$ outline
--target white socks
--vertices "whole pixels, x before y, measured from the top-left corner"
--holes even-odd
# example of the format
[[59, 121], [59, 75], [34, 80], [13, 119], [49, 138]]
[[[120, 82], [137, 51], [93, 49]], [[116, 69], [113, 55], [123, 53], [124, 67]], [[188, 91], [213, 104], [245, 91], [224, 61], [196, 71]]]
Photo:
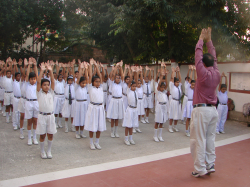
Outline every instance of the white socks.
[[146, 120], [148, 120], [148, 117], [146, 117]]
[[158, 129], [154, 129], [154, 137], [157, 137], [157, 133]]
[[95, 143], [98, 144], [99, 144], [99, 138], [96, 138]]
[[58, 124], [62, 125], [61, 124], [62, 118], [60, 117], [58, 117]]
[[6, 112], [6, 118], [9, 118], [9, 112]]
[[33, 139], [36, 139], [36, 132], [35, 134], [36, 130], [34, 128], [33, 131]]
[[159, 128], [159, 137], [162, 137], [162, 128]]
[[47, 152], [51, 152], [52, 143], [53, 141], [48, 140], [48, 147]]
[[65, 121], [65, 128], [68, 128], [68, 121]]
[[41, 153], [44, 153], [44, 142], [40, 142], [40, 145]]
[[31, 130], [28, 130], [28, 139], [31, 139]]
[[117, 130], [118, 126], [115, 126], [114, 134], [115, 133], [117, 133]]
[[128, 136], [125, 136], [125, 141], [128, 141]]
[[169, 129], [172, 129], [172, 126], [174, 125], [169, 125]]
[[93, 138], [90, 138], [90, 144], [93, 144]]
[[114, 133], [114, 127], [111, 127], [111, 133]]
[[20, 134], [23, 134], [23, 128], [20, 128]]
[[129, 135], [129, 140], [132, 140], [132, 135]]
[[80, 130], [80, 134], [83, 135], [83, 131]]
[[74, 133], [79, 134], [79, 130]]

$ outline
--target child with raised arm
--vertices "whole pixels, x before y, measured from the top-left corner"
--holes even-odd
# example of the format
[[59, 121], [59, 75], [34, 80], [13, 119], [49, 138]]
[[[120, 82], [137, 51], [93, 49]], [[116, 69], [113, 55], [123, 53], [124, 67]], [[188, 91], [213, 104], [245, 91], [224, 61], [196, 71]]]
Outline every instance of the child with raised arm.
[[[183, 118], [187, 118], [186, 123], [186, 130], [185, 132], [186, 136], [190, 137], [189, 125], [190, 125], [191, 114], [193, 109], [193, 96], [195, 84], [197, 77], [196, 73], [196, 69], [195, 66], [191, 66], [189, 67], [191, 72], [190, 75], [190, 77], [187, 84], [186, 85], [186, 92], [187, 98], [188, 100], [185, 108], [183, 112]], [[194, 74], [194, 79], [192, 79], [192, 78]]]
[[[132, 77], [129, 79], [127, 91], [128, 105], [127, 109], [126, 110], [122, 126], [125, 127], [125, 137], [124, 141], [126, 145], [135, 145], [135, 143], [132, 137], [133, 129], [138, 127], [138, 111], [137, 107], [138, 99], [138, 95], [136, 91], [136, 90], [138, 79], [137, 67], [131, 67], [132, 69], [132, 73], [134, 73], [135, 80], [136, 81], [132, 80]], [[129, 134], [129, 138], [128, 136]]]
[[[159, 142], [159, 141], [163, 142], [162, 133], [163, 124], [168, 120], [168, 100], [166, 92], [167, 92], [167, 74], [168, 72], [163, 68], [161, 71], [160, 80], [158, 84], [158, 86], [156, 94], [157, 100], [155, 108], [155, 121], [154, 136], [153, 138], [155, 142]], [[158, 135], [158, 131], [159, 129], [159, 133]]]
[[[78, 139], [87, 137], [83, 134], [83, 133], [85, 122], [85, 118], [88, 106], [87, 97], [87, 90], [86, 86], [89, 79], [88, 77], [88, 73], [87, 64], [81, 63], [78, 65], [80, 66], [79, 70], [79, 74], [76, 83], [75, 88], [76, 100], [74, 110], [74, 118], [73, 122], [75, 127], [76, 127], [76, 138]], [[83, 76], [84, 74], [85, 71], [85, 76]], [[79, 130], [80, 128], [80, 132], [79, 134]]]
[[[216, 134], [220, 135], [218, 134], [222, 133], [223, 134], [225, 133], [224, 128], [225, 123], [227, 118], [228, 108], [227, 104], [228, 100], [227, 89], [227, 77], [224, 72], [221, 74], [221, 78], [220, 83], [218, 89], [218, 93], [217, 93], [219, 101], [219, 104], [217, 108], [218, 114], [218, 118], [219, 118], [217, 123], [216, 130]], [[225, 80], [225, 84], [222, 84], [222, 80], [224, 76]]]
[[4, 61], [0, 61], [1, 70], [0, 73], [0, 109], [2, 110], [3, 116], [6, 116], [6, 107], [4, 105], [4, 96], [5, 90], [3, 82], [3, 78], [4, 80], [3, 76], [5, 69], [4, 65], [5, 67], [5, 65]]
[[[37, 121], [39, 110], [39, 105], [37, 99], [36, 91], [37, 87], [37, 79], [38, 75], [37, 64], [36, 60], [33, 58], [29, 58], [29, 59], [26, 77], [26, 84], [25, 88], [26, 92], [25, 95], [26, 99], [25, 104], [25, 119], [27, 119], [28, 141], [28, 145], [32, 145], [31, 132], [31, 131], [33, 125], [33, 144], [38, 145], [38, 142], [36, 138], [36, 133]], [[34, 67], [34, 72], [30, 72], [30, 70], [33, 63]]]
[[[101, 149], [101, 147], [99, 144], [99, 140], [101, 132], [106, 130], [106, 123], [104, 106], [103, 101], [103, 97], [102, 76], [99, 70], [99, 68], [97, 64], [94, 60], [95, 59], [90, 59], [89, 76], [88, 87], [90, 98], [90, 103], [86, 114], [85, 123], [85, 130], [89, 131], [90, 143], [90, 149], [94, 150], [97, 149]], [[97, 75], [92, 76], [92, 67], [93, 63], [96, 69], [97, 73]], [[96, 134], [96, 139], [94, 144], [93, 140], [93, 136], [95, 132]]]
[[[40, 137], [40, 144], [41, 158], [44, 159], [48, 158], [50, 159], [52, 158], [51, 149], [53, 139], [53, 135], [57, 132], [56, 127], [55, 121], [55, 117], [53, 112], [54, 108], [53, 105], [54, 103], [53, 98], [55, 82], [53, 73], [51, 65], [48, 63], [43, 63], [40, 65], [41, 69], [40, 74], [37, 81], [37, 92], [36, 92], [39, 105], [39, 111], [37, 123], [37, 128], [36, 133], [41, 136]], [[42, 79], [45, 70], [50, 72], [51, 78], [51, 86], [49, 80], [45, 78]], [[44, 151], [44, 143], [46, 136], [47, 134], [48, 140], [48, 145], [47, 152]]]
[[[128, 85], [130, 82], [130, 75], [126, 75], [126, 71], [127, 71], [128, 67], [129, 66], [125, 65], [124, 74], [125, 76], [123, 81], [122, 79], [122, 95], [124, 107], [125, 111], [127, 109], [128, 105], [127, 91]], [[129, 70], [128, 71], [129, 73]]]
[[[188, 69], [187, 77], [185, 77], [184, 88], [184, 94], [185, 94], [183, 99], [182, 106], [182, 119], [181, 119], [183, 122], [184, 124], [185, 120], [186, 119], [183, 119], [187, 117], [184, 117], [184, 113], [186, 113], [183, 111], [186, 111], [186, 108], [188, 100], [188, 95], [187, 95], [189, 83], [190, 78], [189, 75], [190, 71], [192, 67], [192, 65], [190, 65], [189, 64]], [[192, 80], [192, 77], [191, 78]]]
[[[169, 84], [172, 97], [171, 102], [170, 100], [169, 115], [169, 132], [173, 133], [174, 131], [177, 132], [179, 131], [177, 127], [177, 123], [181, 118], [181, 94], [182, 96], [181, 89], [181, 76], [179, 67], [177, 65], [176, 69], [174, 68], [172, 68], [172, 70], [171, 79]], [[179, 78], [174, 77], [175, 73], [177, 73], [179, 77]], [[174, 126], [173, 128], [172, 124], [174, 120]]]

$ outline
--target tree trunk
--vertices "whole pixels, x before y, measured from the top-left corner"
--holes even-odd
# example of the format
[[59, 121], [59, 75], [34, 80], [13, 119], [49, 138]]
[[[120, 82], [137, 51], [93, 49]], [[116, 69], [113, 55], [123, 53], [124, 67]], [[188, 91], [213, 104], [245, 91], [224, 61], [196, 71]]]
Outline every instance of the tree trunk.
[[133, 60], [133, 63], [136, 63], [134, 59], [135, 59], [135, 56], [132, 49], [129, 44], [127, 40], [127, 38], [125, 34], [122, 34], [124, 40], [129, 50]]

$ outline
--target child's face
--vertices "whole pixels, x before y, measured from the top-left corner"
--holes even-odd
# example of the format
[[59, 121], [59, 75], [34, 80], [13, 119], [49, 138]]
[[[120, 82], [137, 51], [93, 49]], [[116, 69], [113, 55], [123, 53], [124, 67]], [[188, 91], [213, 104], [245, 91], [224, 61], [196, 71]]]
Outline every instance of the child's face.
[[68, 79], [68, 84], [72, 85], [71, 84], [73, 83], [73, 79]]
[[50, 72], [48, 72], [47, 75], [47, 77], [50, 77]]
[[141, 86], [141, 81], [138, 81], [137, 87], [140, 88]]
[[21, 78], [21, 75], [19, 73], [18, 75], [16, 75], [15, 79], [17, 79], [15, 80], [19, 82]]
[[76, 72], [75, 75], [76, 78], [78, 78], [79, 72]]
[[58, 81], [62, 82], [61, 81], [63, 80], [63, 76], [61, 75], [59, 75]]
[[221, 92], [224, 93], [226, 92], [226, 88], [222, 87], [224, 88], [221, 88]]
[[54, 77], [54, 79], [57, 79], [57, 77], [56, 73], [53, 73]]
[[93, 87], [94, 86], [98, 88], [100, 86], [101, 82], [100, 83], [100, 78], [96, 78], [93, 83]]
[[190, 87], [192, 88], [190, 89], [194, 89], [195, 85], [195, 83], [192, 83]]
[[108, 78], [106, 76], [104, 79], [105, 84], [107, 82]]
[[160, 86], [160, 91], [163, 92], [165, 90], [166, 86]]
[[177, 81], [173, 84], [177, 87], [178, 87], [180, 82], [178, 81]]
[[47, 93], [49, 91], [50, 87], [50, 83], [48, 82], [44, 82], [41, 86], [43, 91]]
[[131, 86], [131, 90], [134, 91], [136, 90], [136, 84], [132, 84]]
[[33, 85], [36, 83], [36, 77], [33, 77], [29, 79], [30, 84]]
[[7, 72], [6, 75], [7, 78], [11, 78], [11, 72]]
[[128, 84], [129, 83], [130, 79], [129, 77], [124, 81]]
[[87, 82], [85, 79], [84, 81], [80, 82], [80, 84], [79, 85], [83, 88], [86, 86]]
[[145, 83], [148, 83], [149, 82], [149, 78], [147, 77], [145, 77], [144, 81], [145, 79]]
[[121, 79], [120, 76], [116, 75], [115, 78], [115, 83], [118, 84], [119, 84]]

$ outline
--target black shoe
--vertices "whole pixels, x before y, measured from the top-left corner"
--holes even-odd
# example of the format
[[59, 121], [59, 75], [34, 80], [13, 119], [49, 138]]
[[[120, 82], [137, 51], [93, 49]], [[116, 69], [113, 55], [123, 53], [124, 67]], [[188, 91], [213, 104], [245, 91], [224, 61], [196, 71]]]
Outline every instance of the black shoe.
[[199, 173], [192, 172], [192, 176], [197, 178], [201, 176], [200, 175]]
[[215, 172], [214, 165], [209, 168], [211, 169], [207, 169], [207, 171], [210, 175], [210, 173], [214, 173]]

